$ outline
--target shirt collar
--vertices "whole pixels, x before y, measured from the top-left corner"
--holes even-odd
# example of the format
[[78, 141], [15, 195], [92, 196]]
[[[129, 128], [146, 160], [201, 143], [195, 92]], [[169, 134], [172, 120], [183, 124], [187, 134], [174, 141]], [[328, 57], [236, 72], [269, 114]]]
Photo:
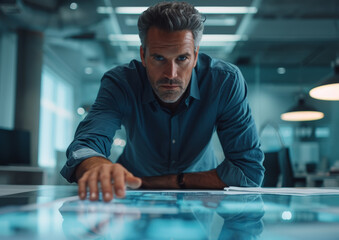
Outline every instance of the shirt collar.
[[142, 103], [145, 104], [155, 101], [156, 101], [156, 98], [155, 98], [151, 84], [150, 84], [147, 76], [143, 79], [144, 83], [144, 89], [142, 97]]
[[198, 83], [198, 81], [196, 73], [196, 68], [194, 68], [192, 72], [191, 78], [190, 91], [190, 95], [188, 96], [195, 98], [195, 99], [200, 100], [200, 93]]
[[[144, 89], [142, 99], [142, 103], [145, 104], [155, 101], [156, 101], [151, 84], [150, 84], [148, 79], [146, 75], [146, 78], [142, 80], [144, 80]], [[197, 77], [196, 73], [196, 69], [194, 68], [192, 72], [190, 84], [189, 85], [190, 89], [190, 93], [188, 97], [189, 98], [190, 97], [200, 100], [200, 94]]]

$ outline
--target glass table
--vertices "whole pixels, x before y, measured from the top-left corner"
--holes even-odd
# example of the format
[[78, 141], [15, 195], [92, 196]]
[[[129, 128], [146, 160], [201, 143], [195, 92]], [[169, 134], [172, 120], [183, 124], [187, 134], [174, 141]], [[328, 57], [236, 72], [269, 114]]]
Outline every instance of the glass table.
[[13, 190], [13, 186], [0, 186], [1, 193], [0, 200], [0, 239], [145, 239], [339, 239], [339, 195], [321, 195], [303, 196], [268, 194], [231, 194], [225, 191], [156, 191], [128, 190], [124, 199], [115, 199], [107, 204], [101, 201], [94, 202], [77, 200], [77, 185], [68, 186], [38, 186], [27, 188], [23, 187], [21, 192], [19, 188]]

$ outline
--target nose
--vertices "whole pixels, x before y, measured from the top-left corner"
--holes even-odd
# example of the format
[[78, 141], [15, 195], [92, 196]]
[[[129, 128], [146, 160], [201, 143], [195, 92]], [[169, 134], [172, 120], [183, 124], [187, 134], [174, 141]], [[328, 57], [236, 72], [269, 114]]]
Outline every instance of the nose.
[[176, 63], [171, 61], [172, 62], [168, 62], [166, 65], [164, 73], [164, 77], [168, 78], [169, 79], [173, 79], [177, 77], [177, 67]]

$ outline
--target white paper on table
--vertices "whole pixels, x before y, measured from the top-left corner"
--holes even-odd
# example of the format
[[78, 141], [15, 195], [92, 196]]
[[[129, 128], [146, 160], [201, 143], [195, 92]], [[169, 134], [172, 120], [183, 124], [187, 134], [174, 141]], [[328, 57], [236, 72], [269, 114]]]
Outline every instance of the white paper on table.
[[292, 188], [272, 188], [250, 187], [239, 187], [229, 186], [231, 187], [226, 187], [224, 188], [226, 195], [227, 193], [234, 194], [247, 194], [251, 193], [262, 194], [268, 194], [289, 195], [297, 195], [301, 196], [316, 195], [339, 195], [339, 188], [311, 188], [303, 187], [305, 188], [300, 187]]

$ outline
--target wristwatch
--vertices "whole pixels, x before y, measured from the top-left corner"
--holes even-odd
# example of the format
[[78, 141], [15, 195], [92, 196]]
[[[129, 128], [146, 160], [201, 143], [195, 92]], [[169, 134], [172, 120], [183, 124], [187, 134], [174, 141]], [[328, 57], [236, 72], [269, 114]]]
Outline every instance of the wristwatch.
[[185, 173], [179, 173], [177, 176], [177, 182], [179, 186], [181, 189], [185, 189], [184, 174]]

